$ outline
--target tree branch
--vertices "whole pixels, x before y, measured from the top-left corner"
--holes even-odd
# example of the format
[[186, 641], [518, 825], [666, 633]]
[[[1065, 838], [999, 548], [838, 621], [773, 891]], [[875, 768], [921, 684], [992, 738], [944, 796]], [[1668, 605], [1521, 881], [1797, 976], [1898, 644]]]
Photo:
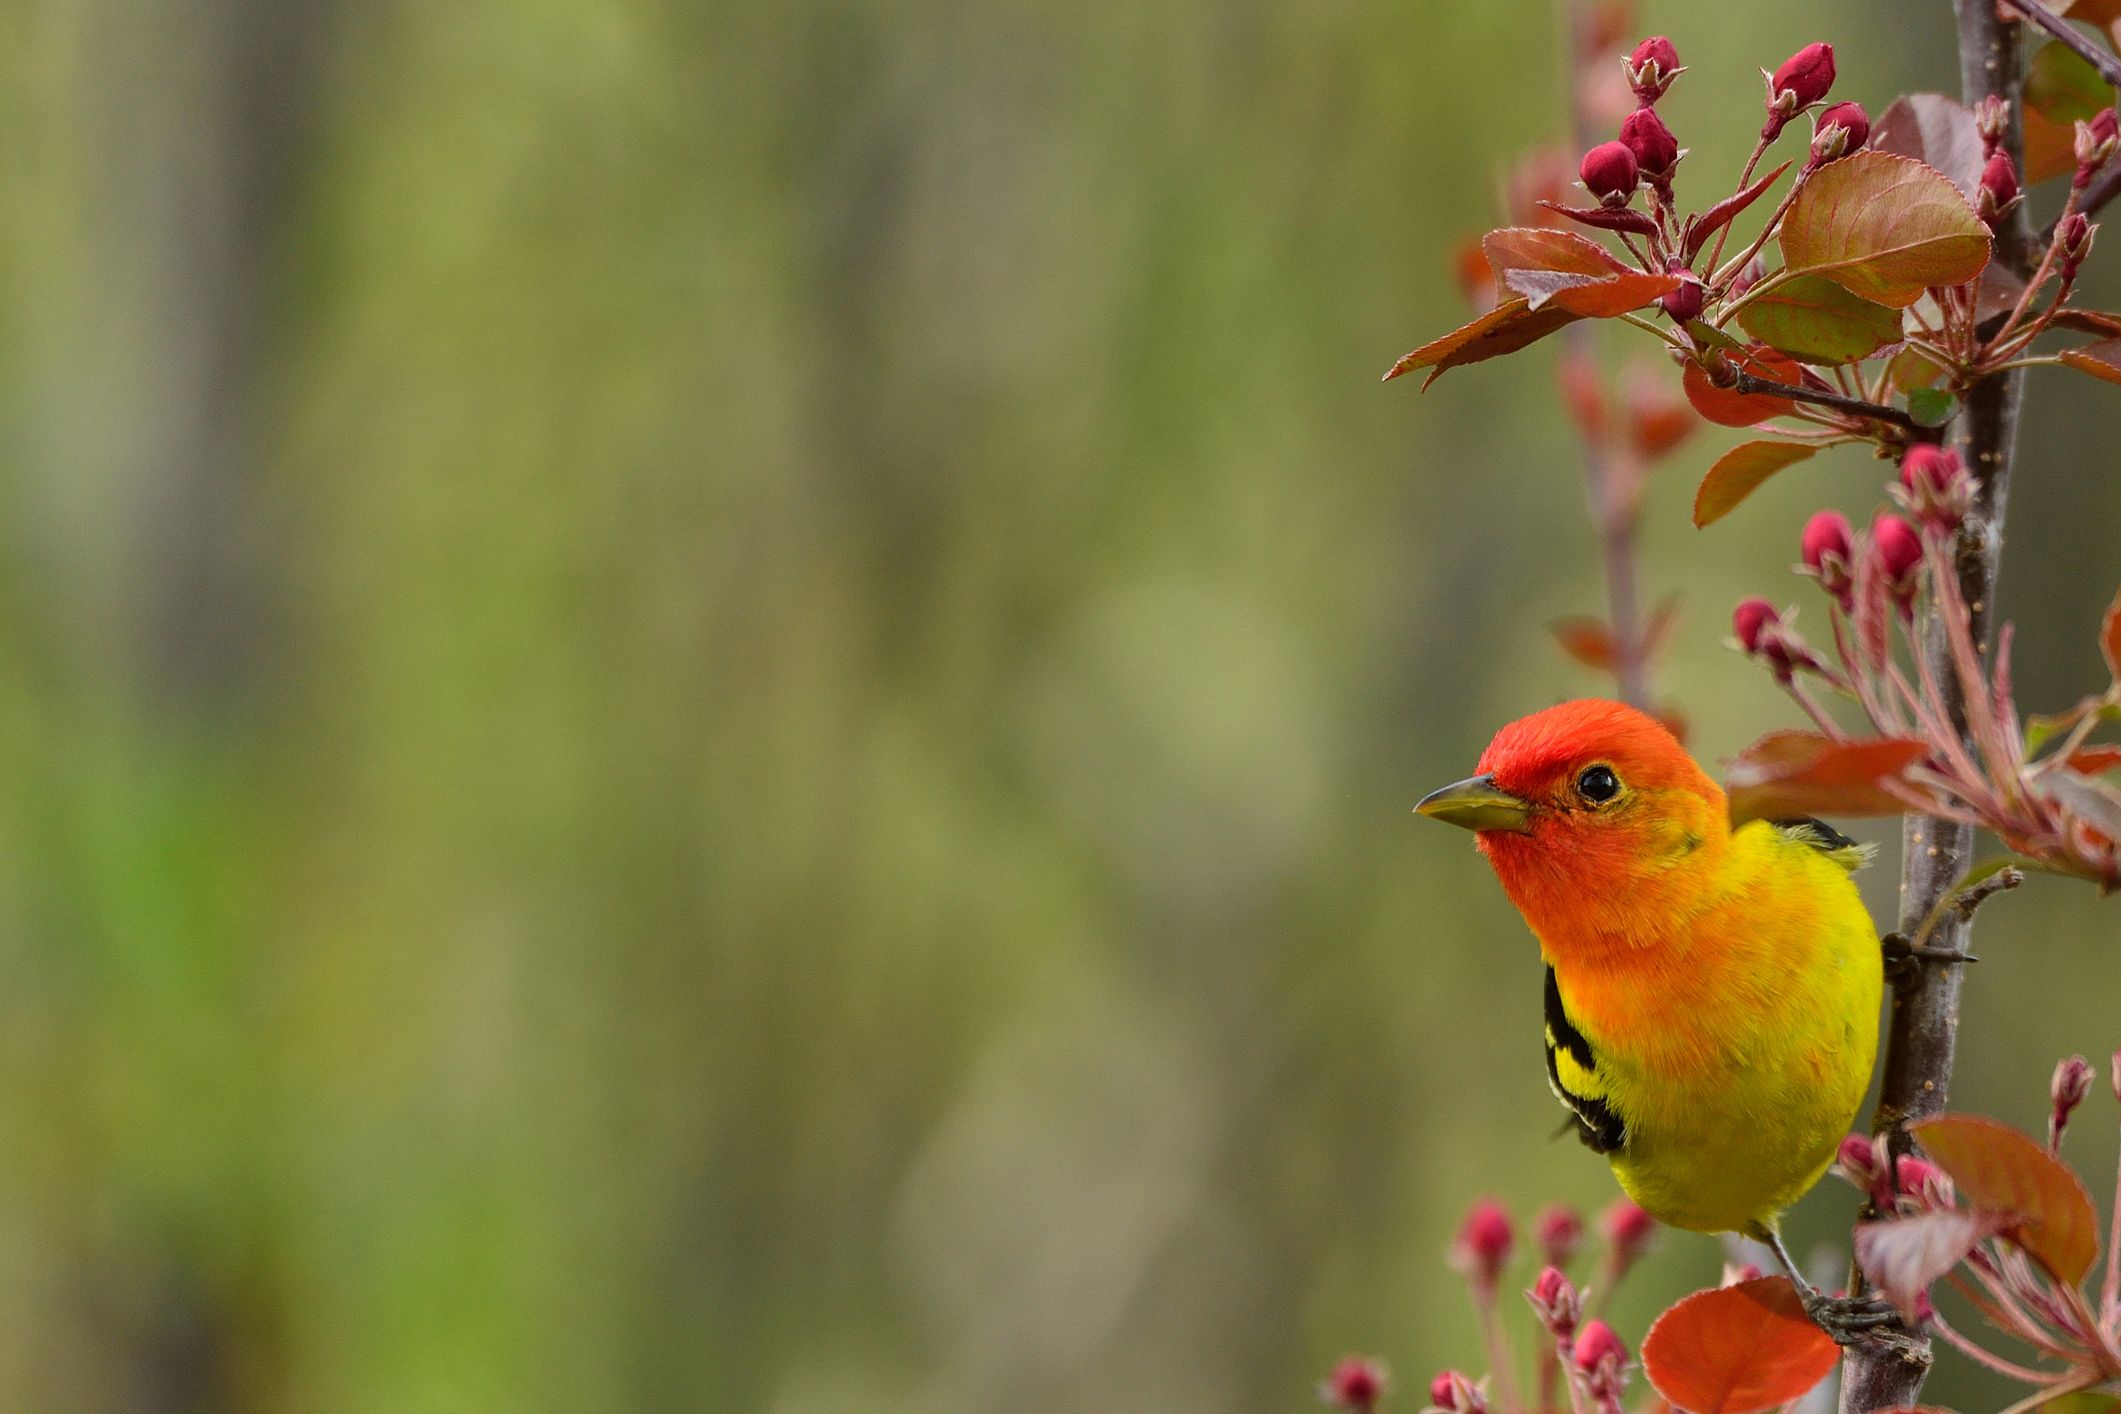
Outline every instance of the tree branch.
[[1737, 372], [1733, 390], [1741, 394], [1772, 396], [1829, 407], [1870, 419], [1889, 423], [1925, 437], [1934, 438], [1938, 429], [1924, 427], [1904, 410], [1825, 390], [1786, 384], [1741, 371]]
[[2050, 10], [2038, 0], [1999, 0], [2000, 4], [2019, 13], [2091, 64], [2110, 86], [2121, 88], [2121, 59], [2101, 46], [2095, 45], [2073, 26]]
[[[1955, 438], [1976, 485], [1975, 502], [1955, 541], [1953, 560], [1960, 594], [1972, 614], [1975, 641], [1986, 646], [1991, 636], [1995, 588], [2024, 374], [2016, 370], [1992, 374], [1968, 389]], [[1899, 1135], [1906, 1121], [1944, 1109], [1954, 1061], [1961, 987], [1966, 968], [1918, 958], [1915, 982], [1894, 1000], [1887, 1032], [1880, 1099], [1872, 1130]], [[2005, 147], [2022, 166], [2022, 101], [2024, 62], [2017, 26], [1998, 17], [1996, 0], [1955, 0], [1963, 98], [1971, 105], [1993, 94], [2010, 102]], [[1973, 863], [1973, 828], [1935, 817], [1910, 816], [1904, 821], [1900, 928], [1910, 934], [1931, 916]], [[1856, 1414], [1915, 1403], [1931, 1361], [1928, 1338], [1895, 1333], [1852, 1346], [1843, 1369], [1842, 1414]], [[1933, 667], [1954, 726], [1966, 737], [1966, 715], [1943, 626], [1932, 608], [1923, 615], [1921, 652]], [[2029, 221], [2022, 203], [1997, 234], [1996, 258], [2020, 276], [2029, 272], [2033, 247]], [[1969, 951], [1971, 917], [1949, 909], [1926, 941], [1941, 952]]]

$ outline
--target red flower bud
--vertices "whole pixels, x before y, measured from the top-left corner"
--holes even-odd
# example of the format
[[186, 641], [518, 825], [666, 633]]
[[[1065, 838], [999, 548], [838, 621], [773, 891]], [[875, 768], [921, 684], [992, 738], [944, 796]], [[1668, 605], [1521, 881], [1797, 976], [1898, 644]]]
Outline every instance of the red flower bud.
[[2061, 277], [2065, 284], [2074, 281], [2084, 260], [2088, 257], [2093, 245], [2097, 228], [2082, 212], [2072, 212], [2057, 227], [2056, 240], [2060, 256]]
[[2050, 1150], [2057, 1150], [2071, 1114], [2088, 1096], [2095, 1074], [2088, 1061], [2082, 1055], [2074, 1055], [2058, 1062], [2051, 1083], [2051, 1106], [2049, 1144]]
[[1556, 1339], [1566, 1339], [1572, 1336], [1581, 1318], [1581, 1297], [1561, 1269], [1549, 1265], [1542, 1270], [1534, 1285], [1526, 1295], [1543, 1327]]
[[1596, 1372], [1607, 1367], [1617, 1369], [1626, 1366], [1628, 1359], [1627, 1347], [1604, 1320], [1595, 1319], [1585, 1324], [1574, 1345], [1573, 1360], [1578, 1369], [1588, 1372]]
[[1741, 601], [1735, 608], [1733, 614], [1733, 626], [1735, 637], [1748, 654], [1758, 653], [1761, 649], [1764, 636], [1770, 628], [1779, 624], [1779, 615], [1771, 603], [1763, 598], [1754, 597]]
[[1844, 1177], [1866, 1194], [1877, 1195], [1885, 1170], [1882, 1146], [1870, 1136], [1851, 1134], [1843, 1140], [1837, 1152], [1837, 1165]]
[[1451, 1265], [1477, 1287], [1491, 1293], [1502, 1270], [1507, 1263], [1514, 1244], [1514, 1230], [1505, 1210], [1494, 1199], [1483, 1199], [1475, 1203], [1461, 1226], [1450, 1253]]
[[1801, 556], [1806, 569], [1818, 580], [1823, 590], [1834, 597], [1844, 609], [1850, 608], [1853, 582], [1853, 529], [1847, 517], [1837, 511], [1825, 510], [1813, 515], [1804, 528], [1801, 539]]
[[1940, 534], [1949, 534], [1962, 522], [1972, 504], [1973, 484], [1956, 452], [1934, 444], [1920, 443], [1909, 448], [1903, 458], [1898, 485], [1892, 495], [1922, 523]]
[[2021, 195], [2018, 173], [2008, 153], [1999, 150], [1989, 158], [1983, 170], [1975, 204], [1977, 213], [1993, 229], [2017, 204]]
[[1333, 1407], [1367, 1414], [1374, 1409], [1389, 1387], [1387, 1372], [1381, 1362], [1363, 1357], [1349, 1356], [1340, 1361], [1320, 1388], [1320, 1400]]
[[1566, 1267], [1580, 1247], [1583, 1231], [1582, 1217], [1572, 1208], [1563, 1204], [1553, 1204], [1541, 1210], [1535, 1221], [1535, 1234], [1544, 1258], [1550, 1267]]
[[1917, 1211], [1953, 1207], [1954, 1195], [1949, 1179], [1941, 1171], [1925, 1160], [1909, 1155], [1902, 1155], [1896, 1161], [1894, 1171], [1901, 1209]]
[[1824, 109], [1815, 120], [1810, 165], [1815, 167], [1842, 157], [1863, 147], [1868, 139], [1870, 127], [1867, 115], [1859, 103], [1841, 102]]
[[1600, 1224], [1601, 1231], [1611, 1250], [1616, 1280], [1645, 1252], [1656, 1230], [1656, 1222], [1647, 1211], [1624, 1195], [1614, 1199], [1601, 1215]]
[[1437, 1374], [1432, 1380], [1430, 1387], [1431, 1407], [1447, 1411], [1457, 1411], [1458, 1405], [1454, 1383], [1464, 1378], [1453, 1371], [1445, 1370]]
[[1974, 114], [1978, 133], [1983, 142], [1984, 157], [1998, 151], [2007, 132], [2010, 109], [2010, 103], [1999, 95], [1986, 95], [1976, 106]]
[[1905, 613], [1912, 603], [1917, 569], [1922, 562], [1923, 554], [1919, 536], [1906, 521], [1889, 513], [1880, 513], [1871, 526], [1871, 549], [1879, 574]]
[[1620, 126], [1619, 139], [1633, 154], [1640, 172], [1653, 180], [1669, 178], [1681, 155], [1676, 139], [1654, 109], [1645, 107], [1630, 113]]
[[1831, 44], [1821, 42], [1808, 45], [1786, 60], [1767, 80], [1767, 122], [1761, 135], [1771, 141], [1795, 114], [1824, 98], [1836, 78]]
[[1585, 186], [1607, 206], [1625, 206], [1631, 199], [1639, 179], [1638, 163], [1632, 150], [1625, 143], [1614, 141], [1598, 145], [1585, 154], [1580, 164], [1579, 175]]
[[1657, 36], [1642, 41], [1629, 56], [1622, 61], [1624, 74], [1638, 101], [1645, 106], [1654, 104], [1684, 69], [1679, 63], [1675, 47], [1667, 37]]
[[1684, 324], [1698, 317], [1705, 303], [1705, 284], [1684, 268], [1675, 256], [1670, 264], [1679, 264], [1681, 268], [1667, 272], [1682, 275], [1682, 284], [1659, 299], [1660, 308], [1677, 323]]
[[2121, 142], [2121, 121], [2110, 106], [2097, 114], [2090, 120], [2080, 120], [2075, 123], [2074, 156], [2078, 166], [2072, 185], [2079, 190], [2087, 187]]

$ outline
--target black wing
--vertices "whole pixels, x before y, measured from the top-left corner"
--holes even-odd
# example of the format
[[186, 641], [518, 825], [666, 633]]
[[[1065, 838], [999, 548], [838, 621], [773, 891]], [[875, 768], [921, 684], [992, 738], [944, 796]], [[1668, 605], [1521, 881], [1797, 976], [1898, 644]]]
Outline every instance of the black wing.
[[1625, 1147], [1626, 1127], [1597, 1082], [1597, 1060], [1588, 1040], [1568, 1017], [1552, 966], [1546, 968], [1544, 996], [1546, 1065], [1552, 1090], [1571, 1113], [1578, 1138], [1595, 1152], [1608, 1155]]

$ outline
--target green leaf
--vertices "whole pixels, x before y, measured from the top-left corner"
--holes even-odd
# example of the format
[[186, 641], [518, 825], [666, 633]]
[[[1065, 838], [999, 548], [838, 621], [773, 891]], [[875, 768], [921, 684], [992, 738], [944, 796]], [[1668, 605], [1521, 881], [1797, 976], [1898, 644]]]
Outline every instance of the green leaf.
[[2114, 101], [2114, 93], [2090, 62], [2060, 41], [2050, 41], [2034, 53], [2028, 65], [2024, 95], [2026, 106], [2058, 125], [2068, 126], [2079, 120], [2088, 120]]
[[1793, 274], [1821, 274], [1863, 298], [1901, 309], [1913, 303], [1931, 286], [1957, 286], [1973, 280], [1989, 261], [1991, 237], [1967, 200], [1948, 178], [1921, 161], [1866, 149], [1816, 170], [1798, 191], [1783, 222], [1779, 238], [1787, 269]]
[[1934, 388], [1920, 388], [1908, 393], [1906, 410], [1919, 425], [1932, 428], [1944, 427], [1957, 412], [1958, 398], [1947, 390]]
[[1904, 349], [1891, 359], [1888, 366], [1893, 386], [1907, 392], [1929, 388], [1943, 377], [1944, 369], [1926, 355], [1915, 349]]
[[1724, 517], [1770, 477], [1789, 466], [1813, 456], [1818, 449], [1812, 445], [1771, 440], [1755, 440], [1739, 444], [1716, 459], [1698, 488], [1692, 516], [1697, 527], [1705, 527]]
[[2060, 713], [2032, 715], [2026, 719], [2023, 733], [2028, 756], [2036, 753], [2053, 737], [2074, 727], [2088, 714], [2095, 716], [2101, 723], [2121, 722], [2121, 705], [2106, 703], [2095, 697], [2085, 699], [2072, 709]]
[[1832, 365], [1857, 361], [1902, 336], [1902, 318], [1898, 309], [1860, 297], [1823, 275], [1805, 275], [1779, 285], [1741, 308], [1736, 321], [1754, 338], [1809, 364]]

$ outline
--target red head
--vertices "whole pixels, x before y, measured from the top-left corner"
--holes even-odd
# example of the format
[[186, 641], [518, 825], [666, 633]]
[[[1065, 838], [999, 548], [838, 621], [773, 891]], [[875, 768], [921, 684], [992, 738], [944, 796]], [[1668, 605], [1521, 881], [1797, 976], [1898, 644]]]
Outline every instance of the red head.
[[1630, 706], [1605, 700], [1576, 700], [1533, 715], [1502, 728], [1479, 760], [1479, 775], [1433, 794], [1419, 806], [1422, 813], [1472, 829], [1511, 898], [1551, 950], [1575, 937], [1623, 933], [1639, 938], [1662, 933], [1685, 913], [1674, 905], [1690, 894], [1694, 872], [1718, 856], [1729, 835], [1724, 795], [1662, 724]]

